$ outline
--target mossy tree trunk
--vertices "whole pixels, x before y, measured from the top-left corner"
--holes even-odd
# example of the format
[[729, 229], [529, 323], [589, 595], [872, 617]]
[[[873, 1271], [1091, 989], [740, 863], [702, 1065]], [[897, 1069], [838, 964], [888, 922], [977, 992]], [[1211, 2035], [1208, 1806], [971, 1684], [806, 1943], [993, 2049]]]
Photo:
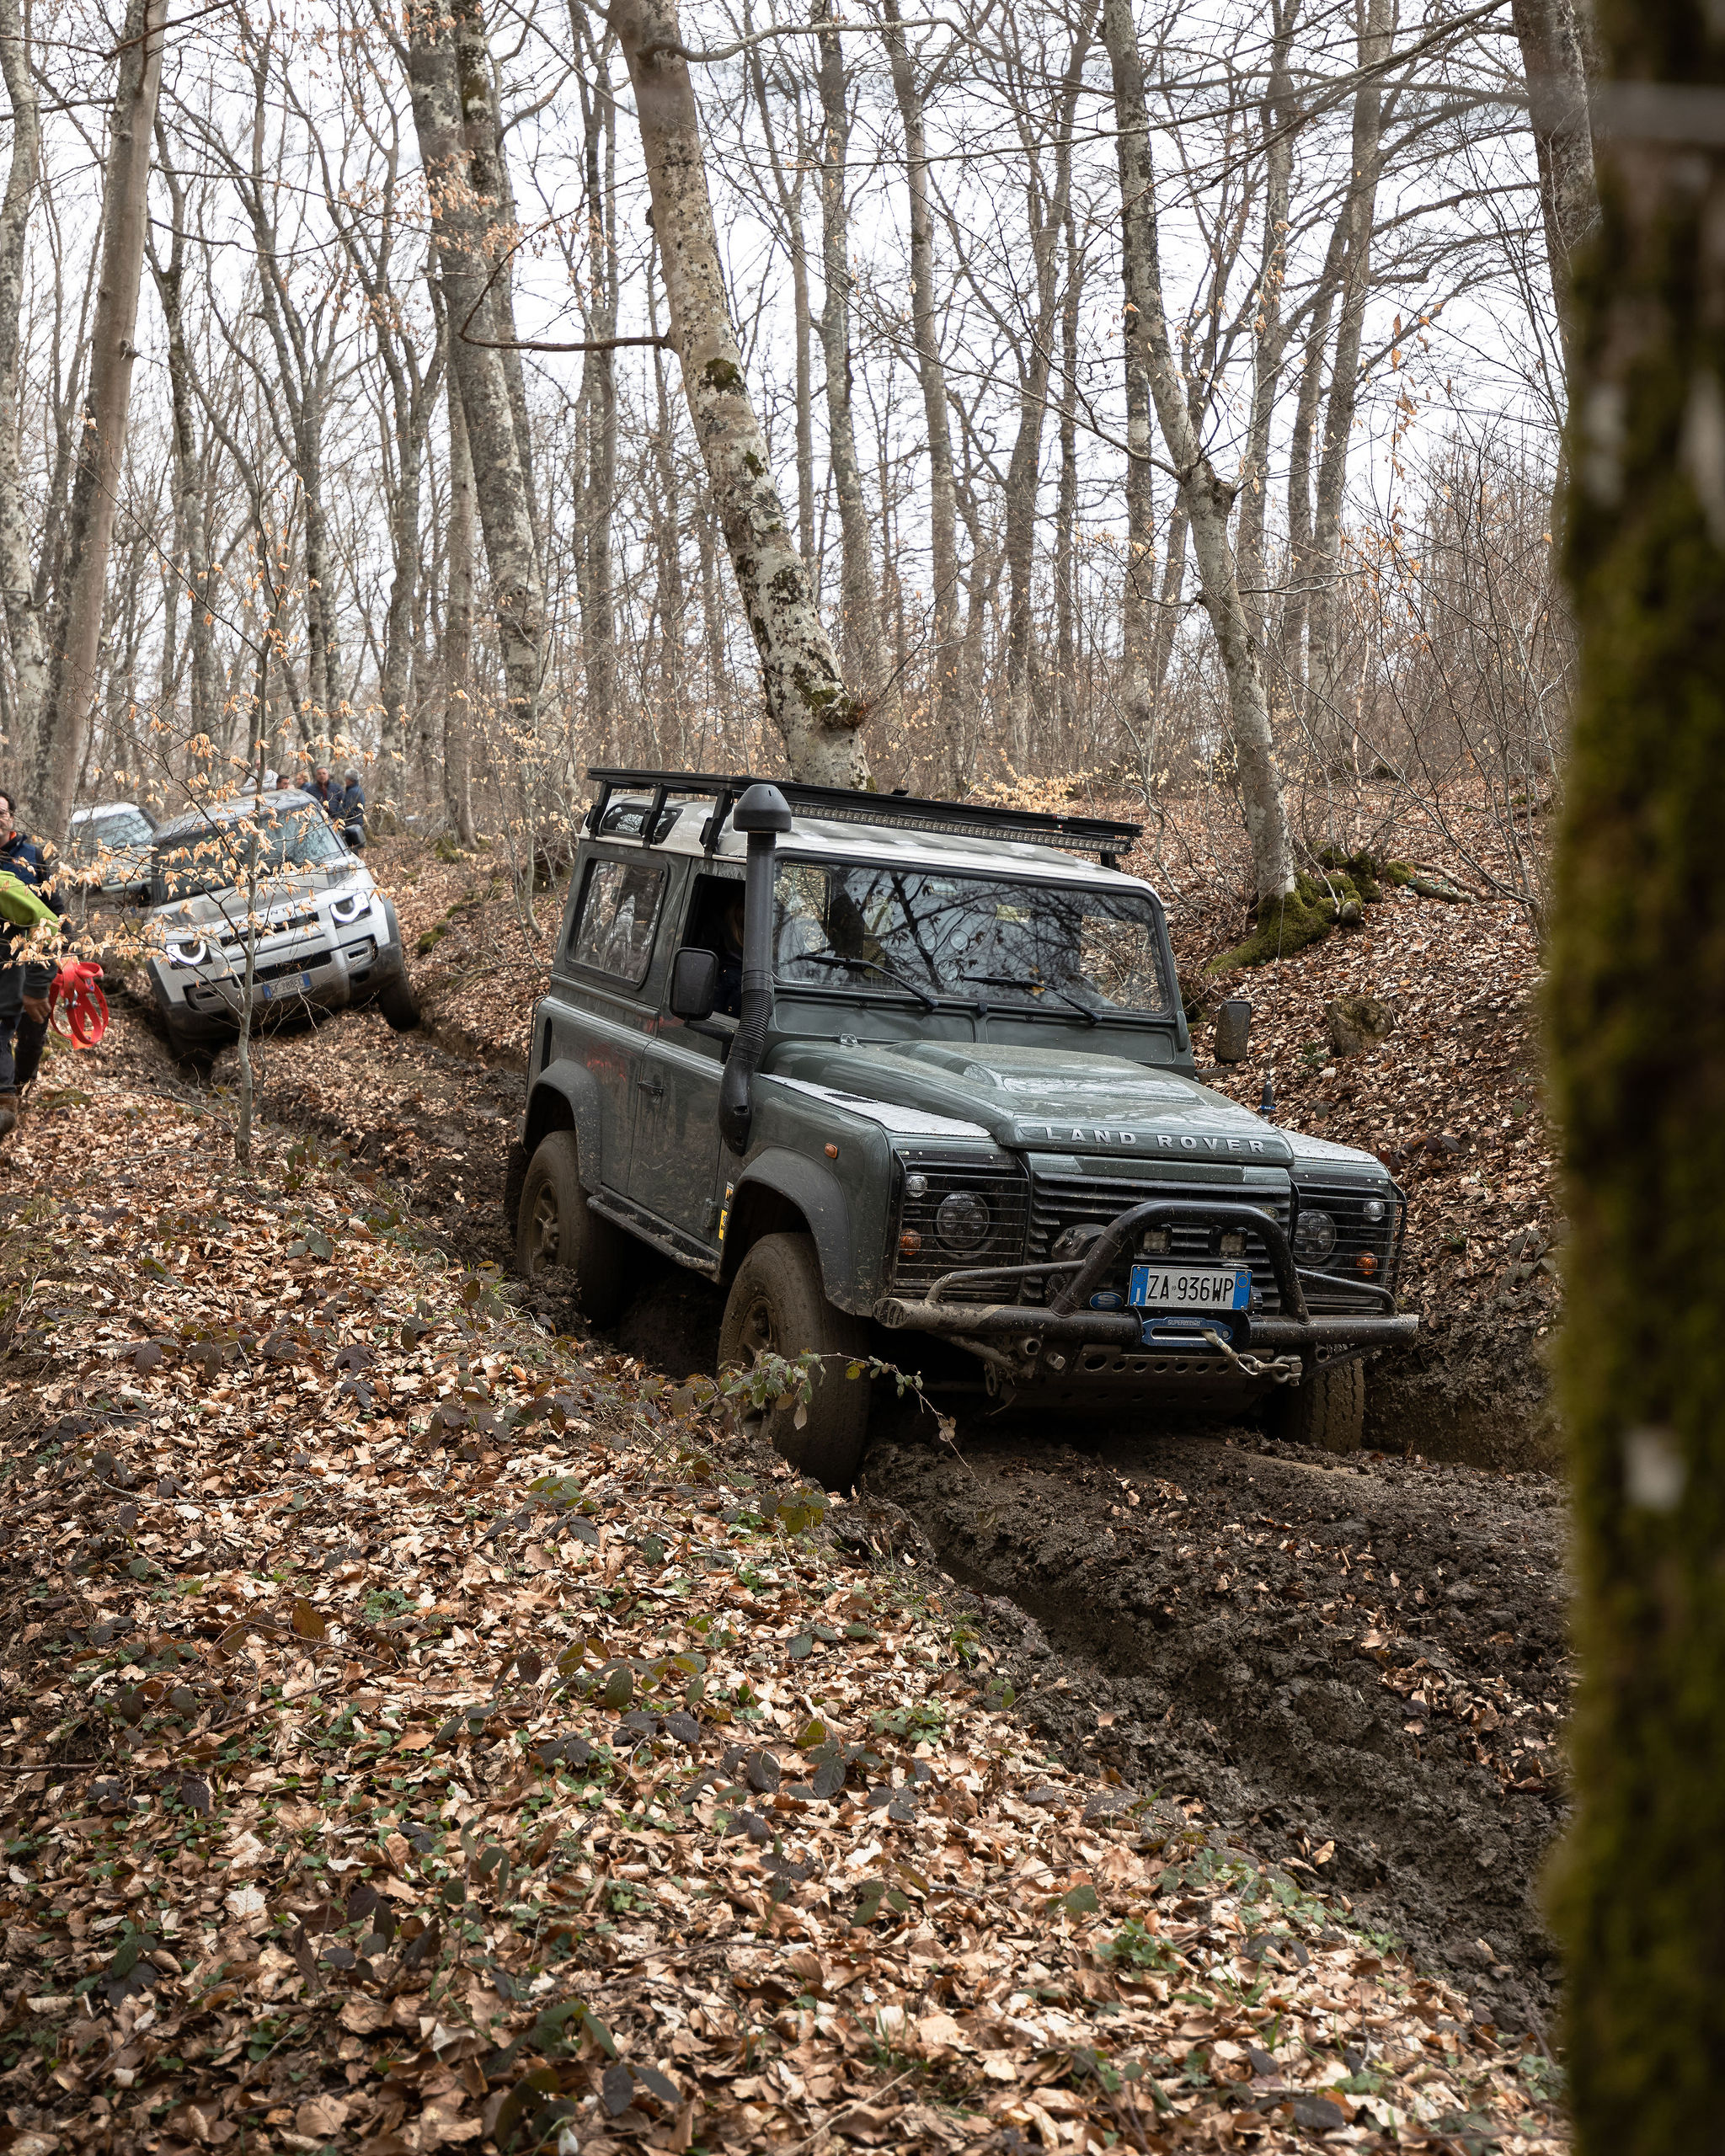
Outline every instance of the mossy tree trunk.
[[1602, 0], [1598, 21], [1613, 132], [1600, 159], [1602, 227], [1577, 265], [1568, 565], [1583, 638], [1582, 672], [1557, 878], [1549, 1011], [1571, 1229], [1561, 1376], [1573, 1476], [1582, 1684], [1573, 1740], [1578, 1808], [1555, 1883], [1553, 1907], [1568, 1955], [1567, 2047], [1584, 2156], [1664, 2156], [1720, 2145], [1719, 2061], [1725, 2057], [1725, 886], [1719, 876], [1719, 804], [1725, 743], [1725, 147], [1688, 127], [1698, 88], [1725, 86], [1725, 20], [1703, 0]]

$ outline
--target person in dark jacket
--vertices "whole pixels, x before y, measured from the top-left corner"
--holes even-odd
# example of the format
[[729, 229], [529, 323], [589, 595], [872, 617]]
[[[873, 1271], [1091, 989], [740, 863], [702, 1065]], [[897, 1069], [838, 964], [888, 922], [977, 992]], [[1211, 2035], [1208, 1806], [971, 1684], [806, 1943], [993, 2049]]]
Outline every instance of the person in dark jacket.
[[339, 788], [332, 782], [327, 802], [327, 813], [355, 847], [362, 851], [365, 842], [365, 798], [358, 770], [350, 768], [344, 775], [344, 782]]
[[339, 794], [339, 789], [333, 787], [330, 771], [327, 767], [318, 766], [311, 777], [303, 782], [303, 790], [327, 809], [332, 806], [332, 797]]
[[[38, 960], [16, 961], [13, 955], [26, 931], [0, 917], [0, 1139], [10, 1133], [18, 1121], [20, 1091], [35, 1075], [45, 1043], [49, 1017], [48, 996], [55, 969]], [[15, 803], [9, 793], [0, 790], [0, 870], [34, 893], [63, 919], [63, 911], [51, 887], [49, 870], [40, 846], [17, 828]]]

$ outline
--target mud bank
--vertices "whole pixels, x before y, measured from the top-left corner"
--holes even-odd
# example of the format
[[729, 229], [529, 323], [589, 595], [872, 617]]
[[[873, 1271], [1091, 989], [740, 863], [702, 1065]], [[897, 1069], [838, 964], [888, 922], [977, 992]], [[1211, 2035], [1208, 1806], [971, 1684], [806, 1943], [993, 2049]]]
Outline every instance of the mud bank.
[[1562, 1492], [1550, 1480], [1365, 1456], [1354, 1462], [1264, 1445], [1252, 1432], [1158, 1437], [1099, 1433], [1081, 1445], [1044, 1434], [960, 1431], [960, 1454], [904, 1434], [876, 1442], [866, 1463], [866, 1489], [911, 1515], [945, 1570], [978, 1593], [1023, 1705], [1061, 1752], [1146, 1793], [1199, 1796], [1215, 1815], [1341, 1887], [1363, 1916], [1464, 1976], [1505, 2027], [1544, 2028], [1557, 1969], [1538, 1907], [1539, 1872], [1564, 1809], [1556, 1748], [1568, 1684], [1563, 1627]]

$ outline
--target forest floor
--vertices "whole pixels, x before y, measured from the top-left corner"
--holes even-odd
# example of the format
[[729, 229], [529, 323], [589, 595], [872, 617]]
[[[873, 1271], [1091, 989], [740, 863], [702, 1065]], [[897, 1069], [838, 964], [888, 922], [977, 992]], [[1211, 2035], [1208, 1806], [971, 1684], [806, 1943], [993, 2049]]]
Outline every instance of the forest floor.
[[[932, 1562], [910, 1518], [878, 1497], [830, 1504], [739, 1444], [634, 1358], [549, 1329], [403, 1216], [387, 1179], [283, 1124], [265, 1129], [248, 1177], [231, 1161], [232, 1102], [183, 1083], [129, 1010], [94, 1058], [59, 1056], [0, 1169], [10, 1308], [0, 1374], [0, 1629], [8, 1870], [0, 1893], [0, 2141], [17, 2156], [71, 2150], [563, 2148], [995, 2150], [1559, 2147], [1555, 2073], [1544, 2047], [1397, 1944], [1330, 1880], [1331, 1850], [1300, 1859], [1229, 1817], [1198, 1771], [1154, 1789], [1050, 1738], [1012, 1697], [1015, 1633]], [[349, 1090], [362, 1027], [339, 1021], [325, 1038]], [[406, 1042], [431, 1102], [440, 1052]]]
[[[373, 862], [399, 905], [429, 1025], [411, 1037], [359, 1016], [264, 1044], [264, 1133], [249, 1183], [231, 1168], [232, 1097], [187, 1080], [126, 1007], [96, 1059], [55, 1058], [27, 1128], [0, 1158], [9, 1276], [28, 1283], [0, 1367], [8, 1885], [1, 1886], [0, 2148], [508, 2148], [567, 2105], [579, 2148], [1063, 2148], [1556, 2147], [1562, 2138], [1546, 2032], [1555, 1973], [1536, 1913], [1538, 1868], [1562, 1809], [1562, 1494], [1546, 1476], [1433, 1465], [1409, 1444], [1345, 1463], [1265, 1445], [1254, 1433], [959, 1431], [962, 1461], [905, 1417], [884, 1417], [857, 1501], [821, 1509], [698, 1413], [681, 1378], [713, 1365], [718, 1303], [692, 1275], [659, 1277], [608, 1341], [505, 1283], [500, 1179], [542, 964], [483, 862], [380, 846]], [[1530, 958], [1506, 915], [1401, 897], [1249, 986], [1285, 1118], [1382, 1150], [1410, 1189], [1413, 1291], [1501, 1369], [1536, 1352], [1554, 1312], [1524, 1240], [1551, 1233], [1529, 1049]], [[1333, 1066], [1311, 1054], [1328, 995], [1386, 990], [1405, 999], [1387, 1055]], [[1256, 1102], [1259, 1064], [1226, 1081]]]

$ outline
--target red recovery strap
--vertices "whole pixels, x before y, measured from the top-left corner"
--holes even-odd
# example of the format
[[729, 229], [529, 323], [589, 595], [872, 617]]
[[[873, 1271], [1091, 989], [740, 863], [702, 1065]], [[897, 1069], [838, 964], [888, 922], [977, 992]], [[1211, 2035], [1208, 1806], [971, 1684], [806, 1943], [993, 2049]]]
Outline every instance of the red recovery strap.
[[109, 1009], [99, 983], [103, 969], [95, 963], [69, 961], [56, 974], [49, 991], [50, 1025], [76, 1049], [92, 1049], [105, 1033], [109, 1022]]

